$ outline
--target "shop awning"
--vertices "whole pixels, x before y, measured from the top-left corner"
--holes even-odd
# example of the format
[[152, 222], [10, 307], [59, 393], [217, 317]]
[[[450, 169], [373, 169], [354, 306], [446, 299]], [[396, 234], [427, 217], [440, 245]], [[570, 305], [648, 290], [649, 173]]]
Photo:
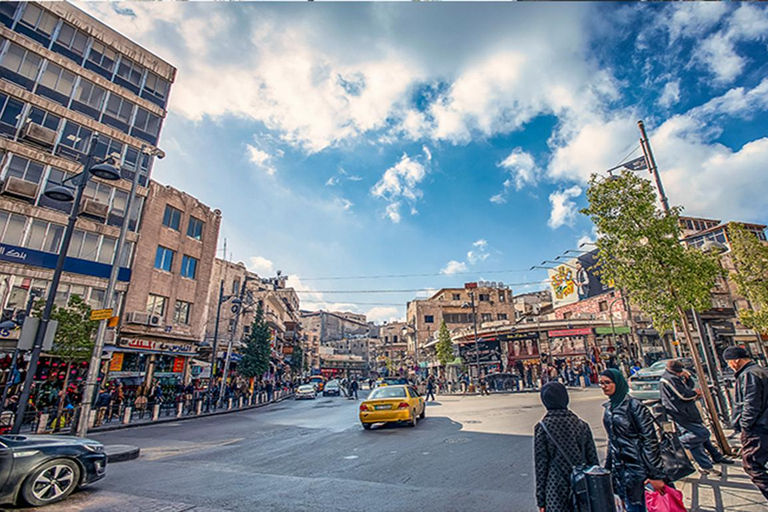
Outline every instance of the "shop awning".
[[601, 335], [608, 334], [631, 334], [631, 329], [626, 326], [616, 326], [612, 328], [610, 327], [595, 327], [595, 334]]

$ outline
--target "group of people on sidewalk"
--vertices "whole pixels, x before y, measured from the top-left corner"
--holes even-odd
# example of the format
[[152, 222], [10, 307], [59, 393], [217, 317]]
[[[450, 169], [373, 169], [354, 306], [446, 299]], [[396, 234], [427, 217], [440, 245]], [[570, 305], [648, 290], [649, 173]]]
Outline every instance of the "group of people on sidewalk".
[[[667, 487], [675, 487], [665, 469], [660, 442], [653, 415], [641, 401], [630, 396], [628, 382], [621, 371], [610, 367], [599, 375], [598, 384], [609, 400], [604, 405], [603, 424], [608, 437], [607, 456], [604, 467], [610, 471], [614, 494], [619, 498], [626, 512], [646, 512], [646, 490], [665, 494]], [[534, 429], [534, 452], [537, 506], [541, 512], [577, 512], [570, 480], [573, 469], [580, 466], [588, 467], [600, 465], [590, 426], [568, 408], [569, 399], [566, 387], [560, 382], [549, 382], [542, 387], [540, 395], [547, 412]], [[736, 373], [736, 398], [734, 406], [734, 428], [741, 433], [741, 452], [743, 468], [768, 501], [768, 370], [754, 363], [742, 347], [728, 347], [722, 356]], [[696, 404], [701, 393], [680, 361], [673, 360], [669, 363], [660, 383], [662, 405], [669, 418], [676, 424], [681, 443], [688, 449], [704, 475], [720, 475], [714, 464], [734, 464], [711, 443], [709, 432]]]

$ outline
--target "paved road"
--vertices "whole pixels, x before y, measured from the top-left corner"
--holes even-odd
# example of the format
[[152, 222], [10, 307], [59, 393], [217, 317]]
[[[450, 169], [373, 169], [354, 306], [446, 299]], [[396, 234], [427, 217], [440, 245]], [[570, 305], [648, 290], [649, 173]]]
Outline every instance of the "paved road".
[[[66, 502], [46, 508], [46, 512], [106, 512], [339, 511], [478, 511], [534, 511], [531, 427], [544, 413], [536, 394], [484, 396], [442, 397], [427, 406], [427, 418], [416, 427], [383, 427], [364, 432], [357, 420], [357, 402], [340, 398], [321, 398], [315, 401], [295, 402], [291, 400], [250, 411], [215, 417], [99, 434], [92, 437], [109, 444], [133, 444], [143, 448], [139, 460], [111, 465], [104, 480], [74, 495]], [[604, 432], [600, 423], [602, 396], [595, 390], [572, 392], [572, 409], [593, 425], [599, 451], [604, 453]], [[762, 505], [726, 509], [743, 511], [766, 510]], [[705, 487], [697, 488], [698, 503], [704, 502]], [[703, 507], [697, 510], [723, 510]]]

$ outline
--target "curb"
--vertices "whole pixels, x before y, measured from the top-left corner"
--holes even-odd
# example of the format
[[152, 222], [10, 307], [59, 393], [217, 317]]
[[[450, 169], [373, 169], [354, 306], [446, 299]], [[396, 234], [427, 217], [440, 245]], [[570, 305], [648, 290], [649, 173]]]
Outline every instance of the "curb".
[[103, 426], [89, 429], [87, 434], [93, 434], [128, 429], [146, 427], [168, 423], [191, 420], [234, 413], [247, 411], [268, 406], [269, 405], [281, 402], [292, 397], [294, 395], [289, 395], [268, 403], [263, 403], [241, 408], [228, 410], [224, 410], [196, 415], [190, 415], [178, 417], [170, 417], [159, 419], [155, 421], [150, 421], [138, 423], [124, 424], [120, 423], [115, 425]]
[[107, 455], [107, 461], [109, 464], [114, 463], [128, 461], [136, 459], [140, 456], [140, 448], [128, 445], [105, 445], [105, 452]]

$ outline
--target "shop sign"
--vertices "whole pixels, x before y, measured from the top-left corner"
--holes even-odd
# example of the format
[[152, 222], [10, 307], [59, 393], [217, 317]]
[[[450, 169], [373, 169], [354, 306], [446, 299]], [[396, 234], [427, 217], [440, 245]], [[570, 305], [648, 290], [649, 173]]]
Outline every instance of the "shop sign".
[[144, 372], [134, 371], [116, 371], [109, 373], [109, 378], [123, 378], [140, 377], [144, 376]]
[[113, 309], [109, 308], [107, 309], [92, 310], [90, 316], [90, 320], [95, 321], [99, 321], [111, 318], [113, 313]]
[[117, 341], [117, 346], [123, 348], [146, 351], [174, 353], [187, 353], [191, 354], [195, 352], [191, 344], [175, 342], [170, 342], [154, 340], [127, 338], [122, 338]]
[[561, 337], [578, 336], [582, 336], [589, 335], [593, 333], [593, 328], [580, 328], [578, 329], [556, 330], [552, 331], [548, 331], [548, 335], [550, 338]]
[[500, 341], [509, 341], [526, 340], [530, 340], [539, 339], [539, 332], [516, 332], [514, 333], [510, 333], [499, 335], [497, 339]]
[[629, 327], [625, 326], [617, 326], [612, 329], [611, 327], [599, 327], [595, 328], [595, 333], [600, 335], [609, 334], [628, 334], [631, 332]]
[[478, 359], [482, 363], [497, 362], [501, 361], [501, 357], [500, 342], [496, 340], [492, 341], [477, 341], [477, 350], [475, 350], [475, 343], [471, 342], [466, 344], [460, 345], [460, 356], [464, 361], [468, 361], [470, 363], [475, 363]]
[[[6, 261], [14, 263], [18, 263], [42, 268], [55, 269], [57, 264], [58, 254], [34, 250], [7, 244], [0, 244], [0, 261]], [[66, 272], [108, 279], [111, 273], [112, 265], [90, 261], [78, 258], [66, 257], [63, 270]], [[118, 280], [124, 282], [130, 281], [131, 271], [129, 268], [120, 268], [118, 274]]]
[[114, 352], [110, 363], [109, 370], [111, 372], [117, 372], [121, 371], [124, 357], [124, 354], [120, 352]]
[[173, 365], [173, 372], [176, 373], [181, 373], [184, 371], [185, 359], [184, 357], [175, 357]]

